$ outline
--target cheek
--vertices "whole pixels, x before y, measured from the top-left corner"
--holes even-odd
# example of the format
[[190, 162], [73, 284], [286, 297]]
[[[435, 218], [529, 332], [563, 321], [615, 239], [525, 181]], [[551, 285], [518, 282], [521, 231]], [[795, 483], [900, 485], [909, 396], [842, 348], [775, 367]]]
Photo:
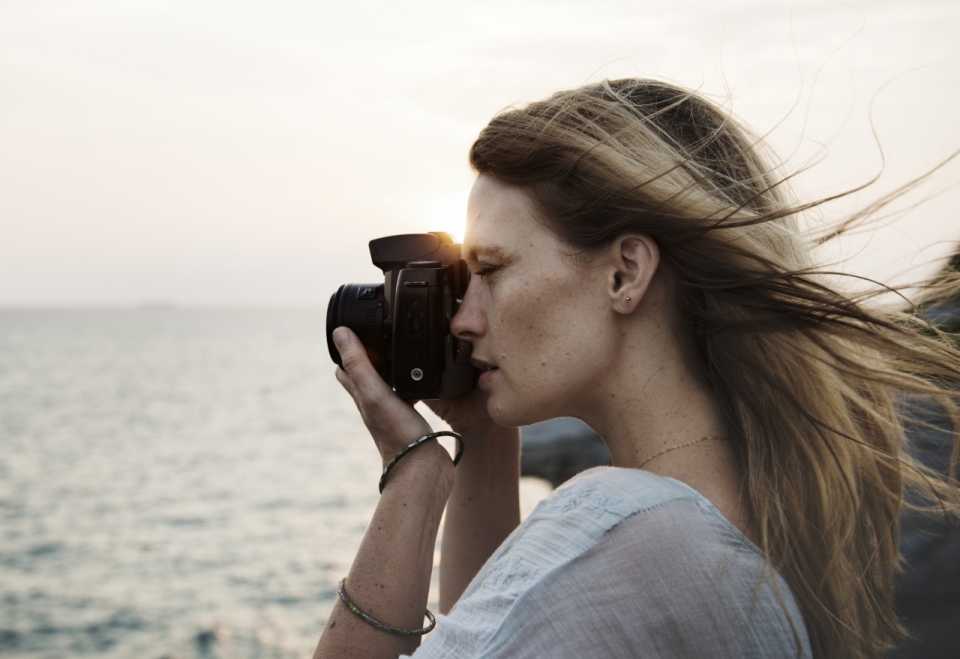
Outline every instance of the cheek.
[[599, 366], [596, 353], [597, 344], [605, 335], [604, 308], [590, 288], [580, 279], [567, 276], [540, 279], [535, 286], [521, 286], [512, 291], [504, 291], [503, 304], [491, 328], [498, 339], [498, 360], [506, 366], [505, 373], [510, 388], [517, 394], [525, 394], [524, 399], [555, 398], [563, 392], [572, 392], [591, 377], [592, 371]]

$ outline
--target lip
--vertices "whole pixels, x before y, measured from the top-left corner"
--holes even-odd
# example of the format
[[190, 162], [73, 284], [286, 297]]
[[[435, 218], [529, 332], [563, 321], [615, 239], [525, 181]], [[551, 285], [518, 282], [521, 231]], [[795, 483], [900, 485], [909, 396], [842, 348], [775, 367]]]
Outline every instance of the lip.
[[498, 368], [493, 364], [485, 361], [476, 357], [471, 357], [471, 362], [475, 368], [482, 370], [488, 370], [494, 368]]
[[499, 371], [498, 367], [483, 360], [476, 358], [471, 358], [471, 362], [473, 366], [481, 371], [478, 381], [478, 387], [483, 388], [496, 376]]

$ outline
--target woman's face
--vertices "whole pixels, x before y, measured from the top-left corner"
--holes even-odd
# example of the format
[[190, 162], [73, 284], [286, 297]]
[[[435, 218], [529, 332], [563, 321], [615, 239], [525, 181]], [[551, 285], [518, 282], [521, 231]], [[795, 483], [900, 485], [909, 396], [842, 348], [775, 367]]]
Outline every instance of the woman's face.
[[525, 192], [480, 175], [470, 195], [463, 252], [472, 276], [464, 301], [452, 322], [451, 331], [459, 338], [472, 342], [474, 364], [482, 369], [478, 387], [489, 393], [488, 409], [493, 419], [502, 425], [523, 425], [558, 416], [578, 415], [578, 409], [596, 394], [604, 372], [610, 370], [617, 331], [601, 269], [580, 268], [565, 252], [565, 245], [534, 218], [532, 206]]

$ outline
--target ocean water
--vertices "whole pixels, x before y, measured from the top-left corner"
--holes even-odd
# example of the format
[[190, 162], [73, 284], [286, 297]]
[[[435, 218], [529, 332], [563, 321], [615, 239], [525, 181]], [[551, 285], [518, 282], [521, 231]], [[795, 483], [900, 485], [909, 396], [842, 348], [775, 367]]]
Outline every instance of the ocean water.
[[[156, 310], [102, 311], [0, 311], [0, 655], [7, 657], [279, 658], [310, 656], [334, 599], [336, 582], [346, 573], [378, 498], [379, 458], [348, 396], [335, 381], [325, 342], [323, 312]], [[543, 483], [523, 480], [523, 509], [528, 512], [549, 490]]]

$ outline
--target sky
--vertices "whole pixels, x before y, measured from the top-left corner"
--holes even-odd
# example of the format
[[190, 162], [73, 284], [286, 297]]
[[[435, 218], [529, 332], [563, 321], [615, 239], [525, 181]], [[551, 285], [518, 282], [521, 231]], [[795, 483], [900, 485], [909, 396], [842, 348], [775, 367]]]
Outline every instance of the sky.
[[[806, 169], [794, 182], [797, 196], [810, 200], [860, 185], [881, 174], [875, 185], [808, 220], [815, 224], [836, 219], [925, 173], [960, 148], [960, 4], [954, 1], [748, 2], [737, 0], [566, 0], [353, 2], [188, 2], [147, 0], [66, 2], [0, 1], [0, 307], [133, 307], [162, 304], [189, 307], [323, 307], [340, 283], [378, 281], [366, 243], [385, 234], [439, 230], [462, 236], [466, 199], [473, 177], [465, 158], [475, 136], [495, 113], [562, 89], [605, 78], [651, 76], [695, 88], [730, 109], [769, 142], [789, 170]], [[952, 163], [935, 173], [874, 231], [847, 239], [821, 256], [847, 272], [899, 283], [931, 273], [960, 240], [960, 165]]]

